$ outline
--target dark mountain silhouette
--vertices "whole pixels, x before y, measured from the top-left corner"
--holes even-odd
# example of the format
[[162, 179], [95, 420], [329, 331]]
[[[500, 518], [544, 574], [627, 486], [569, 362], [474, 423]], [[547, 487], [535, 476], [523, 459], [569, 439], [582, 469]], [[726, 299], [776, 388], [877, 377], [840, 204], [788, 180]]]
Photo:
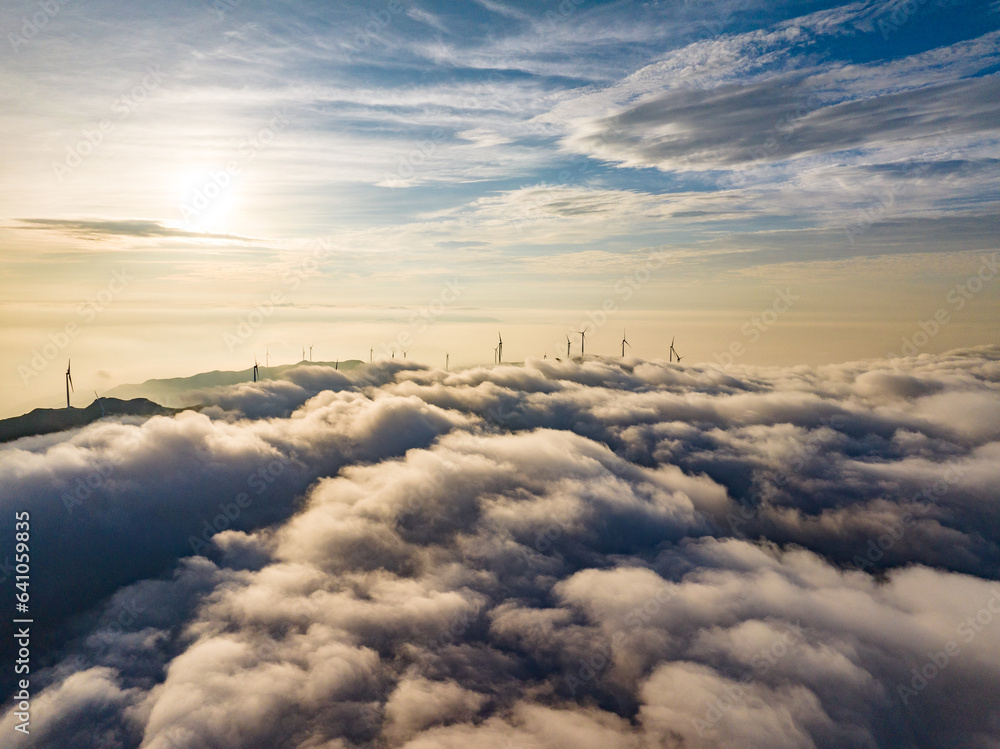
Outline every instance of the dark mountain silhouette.
[[[199, 402], [198, 393], [207, 389], [252, 381], [252, 368], [240, 371], [212, 371], [191, 376], [163, 379], [152, 379], [140, 384], [128, 384], [117, 386], [107, 392], [112, 395], [123, 398], [148, 398], [173, 407], [191, 406]], [[336, 362], [304, 362], [267, 367], [259, 365], [260, 380], [277, 379], [286, 371], [302, 366], [321, 366], [336, 367], [342, 371], [349, 371], [364, 365], [364, 362], [356, 359]]]
[[103, 417], [127, 415], [136, 416], [170, 415], [176, 413], [178, 409], [167, 408], [144, 398], [126, 400], [110, 397], [99, 397], [86, 408], [37, 408], [22, 416], [0, 420], [0, 442], [6, 442], [24, 437], [42, 435], [87, 425]]

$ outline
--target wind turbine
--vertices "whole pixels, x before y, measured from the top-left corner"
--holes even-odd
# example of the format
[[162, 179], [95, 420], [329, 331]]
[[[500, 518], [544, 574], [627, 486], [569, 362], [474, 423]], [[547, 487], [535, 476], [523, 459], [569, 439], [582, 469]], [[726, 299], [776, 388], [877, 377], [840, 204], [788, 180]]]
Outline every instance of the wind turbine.
[[339, 371], [339, 358], [338, 358], [335, 363], [335, 371]]
[[577, 331], [581, 336], [581, 358], [583, 358], [585, 354], [585, 334], [588, 329], [589, 331], [589, 326], [586, 326], [583, 331]]
[[373, 361], [373, 347], [371, 347], [370, 350], [370, 363], [374, 362]]
[[497, 355], [498, 349], [496, 346], [494, 349], [494, 364], [497, 364]]
[[502, 336], [498, 330], [498, 340], [499, 338], [498, 347], [498, 363], [502, 364]]
[[301, 361], [305, 361], [305, 348], [303, 345], [302, 350], [302, 357]]
[[625, 347], [627, 346], [631, 348], [631, 344], [626, 340], [625, 330], [623, 328], [622, 350], [621, 357], [624, 358], [625, 354]]
[[266, 347], [266, 352], [265, 357], [266, 363], [266, 367], [269, 367], [269, 347]]
[[75, 389], [73, 386], [71, 375], [71, 362], [72, 361], [68, 360], [67, 368], [65, 376], [66, 380], [66, 390], [67, 408], [71, 408], [70, 399], [70, 392], [71, 388], [75, 393]]
[[675, 338], [673, 336], [672, 338], [669, 351], [670, 355], [670, 361], [672, 362], [675, 355], [678, 363], [681, 361], [681, 357], [676, 351], [674, 347], [674, 342]]
[[408, 349], [406, 350], [402, 350], [404, 360], [405, 359], [407, 358]]
[[258, 361], [257, 363], [256, 357], [253, 368], [253, 382], [257, 382], [259, 379]]
[[313, 360], [313, 349], [314, 345], [310, 345], [309, 348], [309, 361], [312, 362]]
[[566, 355], [568, 360], [570, 357], [571, 345], [571, 341], [569, 336], [567, 333], [566, 337], [567, 343], [567, 353]]
[[446, 371], [449, 371], [450, 357], [450, 353], [446, 352]]

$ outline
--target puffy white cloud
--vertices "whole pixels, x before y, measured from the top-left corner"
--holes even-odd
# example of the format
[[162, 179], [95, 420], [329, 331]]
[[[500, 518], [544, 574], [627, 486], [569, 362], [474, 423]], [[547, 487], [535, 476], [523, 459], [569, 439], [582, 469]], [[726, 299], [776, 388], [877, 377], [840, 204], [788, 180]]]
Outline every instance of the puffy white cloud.
[[[291, 372], [285, 379], [207, 391], [204, 411], [120, 424], [105, 421], [63, 435], [17, 441], [0, 450], [0, 481], [32, 514], [39, 550], [38, 642], [47, 654], [33, 680], [36, 729], [24, 746], [133, 747], [598, 747], [766, 745], [794, 747], [987, 745], [998, 740], [995, 692], [1000, 683], [1000, 601], [997, 496], [999, 442], [993, 414], [1000, 402], [1000, 350], [994, 347], [929, 356], [811, 368], [720, 368], [637, 361], [549, 362], [448, 373], [409, 365], [362, 368], [353, 373]], [[100, 477], [69, 514], [58, 497], [79, 477]], [[213, 528], [213, 516], [229, 508], [236, 517]], [[15, 707], [8, 702], [2, 728], [13, 726]], [[207, 537], [190, 546], [207, 518]], [[265, 487], [255, 496], [248, 475]]]

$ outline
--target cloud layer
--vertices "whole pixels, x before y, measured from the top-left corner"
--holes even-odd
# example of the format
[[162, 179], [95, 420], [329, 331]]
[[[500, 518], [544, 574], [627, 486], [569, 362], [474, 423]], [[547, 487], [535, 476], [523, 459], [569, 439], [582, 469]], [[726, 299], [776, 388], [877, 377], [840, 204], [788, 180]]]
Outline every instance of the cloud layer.
[[[524, 366], [446, 372], [393, 362], [346, 373], [304, 366], [277, 380], [213, 390], [202, 413], [98, 423], [74, 432], [22, 440], [0, 449], [4, 510], [30, 509], [35, 543], [36, 618], [45, 625], [28, 746], [121, 747], [631, 747], [676, 746], [877, 747], [995, 746], [1000, 739], [995, 693], [1000, 684], [1000, 495], [1000, 349], [812, 368], [712, 368], [636, 360], [530, 361]], [[11, 736], [15, 719], [9, 701], [0, 730]]]

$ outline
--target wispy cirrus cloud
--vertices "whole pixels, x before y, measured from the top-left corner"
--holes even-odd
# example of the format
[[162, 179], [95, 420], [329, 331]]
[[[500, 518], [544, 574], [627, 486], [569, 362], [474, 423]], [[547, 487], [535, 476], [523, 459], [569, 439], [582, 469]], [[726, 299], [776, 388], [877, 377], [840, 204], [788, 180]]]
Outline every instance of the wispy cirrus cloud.
[[190, 238], [208, 240], [255, 241], [251, 238], [232, 235], [190, 231], [168, 226], [158, 221], [139, 219], [128, 220], [94, 219], [88, 220], [25, 218], [16, 220], [23, 228], [63, 233], [78, 238], [93, 240], [100, 240], [111, 237], [156, 238]]

